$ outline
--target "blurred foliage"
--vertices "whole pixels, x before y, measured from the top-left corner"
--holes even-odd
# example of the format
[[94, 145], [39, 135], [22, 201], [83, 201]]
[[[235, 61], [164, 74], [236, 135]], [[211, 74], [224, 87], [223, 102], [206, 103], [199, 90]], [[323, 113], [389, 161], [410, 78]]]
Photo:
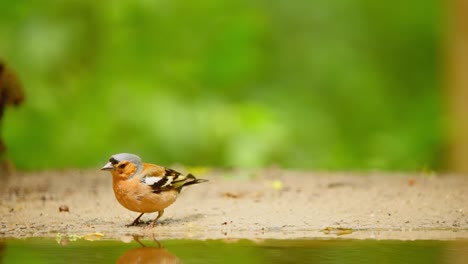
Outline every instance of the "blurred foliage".
[[438, 54], [440, 46], [439, 7], [435, 1], [404, 1], [378, 2], [366, 0], [298, 1], [233, 0], [171, 1], [126, 0], [112, 1], [25, 1], [1, 1], [0, 16], [0, 56], [20, 75], [27, 94], [27, 102], [19, 109], [7, 110], [2, 132], [9, 147], [10, 156], [19, 169], [61, 168], [70, 166], [85, 167], [101, 165], [115, 152], [134, 152], [146, 160], [168, 165], [176, 162], [190, 165], [260, 167], [274, 164], [284, 167], [312, 169], [350, 170], [406, 170], [437, 169], [441, 165], [443, 144]]

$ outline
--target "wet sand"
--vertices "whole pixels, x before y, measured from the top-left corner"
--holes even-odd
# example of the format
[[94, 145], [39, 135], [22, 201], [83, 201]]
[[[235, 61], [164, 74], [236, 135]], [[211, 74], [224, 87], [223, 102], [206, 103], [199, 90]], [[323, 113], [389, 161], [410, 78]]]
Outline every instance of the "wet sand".
[[[234, 171], [212, 171], [197, 176], [211, 181], [184, 189], [176, 203], [168, 208], [156, 227], [148, 229], [147, 225], [157, 214], [145, 214], [141, 219], [146, 222], [134, 227], [126, 227], [138, 214], [125, 209], [114, 198], [111, 174], [97, 170], [29, 173], [19, 173], [10, 177], [0, 188], [0, 238], [49, 237], [77, 235], [81, 236], [97, 233], [103, 234], [104, 238], [117, 239], [131, 235], [151, 236], [160, 239], [296, 239], [332, 238], [413, 240], [418, 239], [468, 239], [468, 177], [449, 175], [420, 175], [371, 173], [363, 174], [294, 172], [271, 169], [256, 172]], [[245, 176], [241, 179], [227, 176], [237, 174]], [[62, 206], [67, 206], [68, 212], [58, 210]]]

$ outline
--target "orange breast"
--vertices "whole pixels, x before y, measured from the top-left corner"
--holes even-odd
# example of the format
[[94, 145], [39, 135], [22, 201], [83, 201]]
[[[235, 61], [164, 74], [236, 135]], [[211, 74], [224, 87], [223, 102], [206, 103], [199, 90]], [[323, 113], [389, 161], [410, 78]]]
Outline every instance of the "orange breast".
[[128, 180], [124, 180], [114, 177], [113, 178], [113, 187], [115, 195], [120, 204], [129, 210], [144, 213], [149, 213], [163, 210], [172, 204], [177, 199], [178, 193], [176, 190], [171, 190], [158, 193], [154, 193], [151, 187], [141, 183], [137, 177]]

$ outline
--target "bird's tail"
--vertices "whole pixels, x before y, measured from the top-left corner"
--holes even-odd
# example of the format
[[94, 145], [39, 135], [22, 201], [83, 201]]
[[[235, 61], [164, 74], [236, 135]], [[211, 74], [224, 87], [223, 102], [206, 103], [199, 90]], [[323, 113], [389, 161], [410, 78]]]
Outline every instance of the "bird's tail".
[[209, 181], [205, 179], [198, 179], [193, 175], [189, 173], [190, 174], [186, 175], [186, 181], [183, 185], [182, 187], [185, 187], [190, 185], [197, 184]]

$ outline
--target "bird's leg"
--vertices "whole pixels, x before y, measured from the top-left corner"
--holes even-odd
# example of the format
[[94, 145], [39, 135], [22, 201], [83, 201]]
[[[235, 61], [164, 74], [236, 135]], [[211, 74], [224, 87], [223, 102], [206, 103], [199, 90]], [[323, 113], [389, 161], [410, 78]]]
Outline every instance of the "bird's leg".
[[139, 221], [139, 220], [144, 213], [142, 213], [132, 222], [133, 223], [127, 226], [134, 226], [138, 225]]
[[139, 240], [139, 236], [135, 235], [133, 235], [134, 240], [138, 243], [143, 247], [147, 247]]
[[152, 238], [154, 242], [159, 246], [157, 247], [162, 249], [163, 247], [163, 246], [154, 236], [154, 232]]
[[164, 210], [160, 210], [162, 211], [158, 211], [158, 215], [152, 222], [150, 226], [152, 228], [153, 228], [159, 218], [164, 214]]

